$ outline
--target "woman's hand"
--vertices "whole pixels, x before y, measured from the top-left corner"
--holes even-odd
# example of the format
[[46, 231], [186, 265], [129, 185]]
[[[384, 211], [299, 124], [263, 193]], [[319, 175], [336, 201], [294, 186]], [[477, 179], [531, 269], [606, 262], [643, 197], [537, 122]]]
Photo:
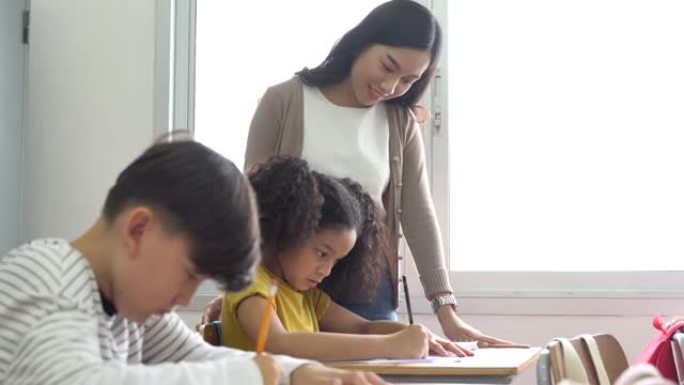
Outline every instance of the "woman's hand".
[[477, 341], [480, 347], [485, 347], [493, 345], [518, 345], [509, 341], [489, 336], [484, 334], [461, 319], [456, 314], [454, 309], [450, 306], [442, 306], [437, 310], [437, 315], [443, 331], [445, 335], [449, 340], [456, 341]]
[[200, 326], [208, 323], [219, 320], [220, 315], [222, 307], [222, 300], [224, 296], [220, 295], [208, 302], [205, 306], [199, 323], [195, 325], [195, 330], [200, 331]]

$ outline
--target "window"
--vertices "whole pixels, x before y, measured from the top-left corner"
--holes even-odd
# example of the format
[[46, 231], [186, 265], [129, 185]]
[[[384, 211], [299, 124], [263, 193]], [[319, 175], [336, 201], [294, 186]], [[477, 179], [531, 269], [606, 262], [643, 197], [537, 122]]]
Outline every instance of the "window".
[[654, 1], [584, 0], [569, 2], [486, 0], [482, 1], [435, 1], [435, 9], [446, 28], [446, 48], [432, 110], [442, 113], [443, 128], [432, 132], [433, 187], [447, 242], [454, 284], [462, 291], [517, 290], [580, 292], [589, 290], [684, 293], [684, 152], [684, 71], [684, 52], [680, 49], [684, 33], [684, 4], [678, 1]]

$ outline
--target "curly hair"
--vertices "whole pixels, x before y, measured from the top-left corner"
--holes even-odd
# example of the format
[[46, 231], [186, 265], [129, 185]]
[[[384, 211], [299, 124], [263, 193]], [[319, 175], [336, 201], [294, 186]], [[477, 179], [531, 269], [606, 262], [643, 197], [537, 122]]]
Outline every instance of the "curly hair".
[[298, 247], [322, 230], [334, 228], [353, 228], [357, 234], [357, 240], [351, 251], [335, 265], [330, 276], [322, 281], [321, 288], [335, 300], [362, 295], [366, 298], [377, 290], [383, 261], [387, 250], [386, 231], [381, 212], [369, 195], [365, 193], [359, 184], [349, 179], [338, 179], [311, 170], [305, 160], [284, 156], [270, 158], [267, 162], [256, 167], [249, 175], [257, 200], [262, 238], [262, 252], [264, 259], [277, 258], [282, 251]]
[[261, 243], [263, 256], [271, 259], [278, 251], [290, 249], [298, 246], [314, 235], [318, 229], [321, 209], [323, 205], [323, 197], [319, 190], [318, 181], [304, 160], [290, 157], [274, 157], [265, 163], [257, 166], [251, 171], [248, 177], [256, 195], [262, 239]]
[[388, 248], [387, 229], [384, 218], [384, 213], [373, 199], [365, 192], [360, 184], [348, 178], [337, 179], [353, 195], [360, 205], [361, 223], [357, 231], [358, 237], [354, 246], [347, 256], [338, 262], [332, 270], [330, 275], [321, 283], [321, 288], [337, 302], [346, 302], [362, 300], [371, 300], [375, 296], [368, 293], [376, 294], [382, 274]]

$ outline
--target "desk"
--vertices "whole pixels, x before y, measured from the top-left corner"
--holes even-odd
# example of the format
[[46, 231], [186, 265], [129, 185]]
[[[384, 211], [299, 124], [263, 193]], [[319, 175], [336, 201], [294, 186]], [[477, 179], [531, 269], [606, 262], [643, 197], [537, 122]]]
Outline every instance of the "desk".
[[493, 348], [477, 349], [473, 357], [463, 357], [448, 363], [444, 361], [408, 362], [404, 360], [380, 360], [335, 362], [327, 363], [328, 366], [344, 369], [371, 371], [377, 374], [390, 383], [455, 384], [509, 384], [515, 375], [519, 374], [535, 362], [541, 350], [538, 346], [530, 348]]

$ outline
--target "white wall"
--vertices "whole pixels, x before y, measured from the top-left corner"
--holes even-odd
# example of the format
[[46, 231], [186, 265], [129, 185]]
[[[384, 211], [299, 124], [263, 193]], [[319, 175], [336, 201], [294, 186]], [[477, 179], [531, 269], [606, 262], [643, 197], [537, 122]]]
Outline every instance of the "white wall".
[[0, 2], [0, 178], [0, 255], [19, 242], [20, 234], [21, 147], [22, 119], [24, 91], [24, 49], [21, 41], [22, 33], [22, 12], [24, 8], [24, 0], [5, 0]]
[[107, 190], [119, 172], [153, 140], [153, 123], [155, 51], [155, 1], [122, 0], [112, 1], [68, 0], [32, 0], [31, 41], [29, 50], [28, 125], [25, 135], [25, 169], [23, 238], [28, 239], [44, 236], [74, 237], [91, 224], [99, 213]]

